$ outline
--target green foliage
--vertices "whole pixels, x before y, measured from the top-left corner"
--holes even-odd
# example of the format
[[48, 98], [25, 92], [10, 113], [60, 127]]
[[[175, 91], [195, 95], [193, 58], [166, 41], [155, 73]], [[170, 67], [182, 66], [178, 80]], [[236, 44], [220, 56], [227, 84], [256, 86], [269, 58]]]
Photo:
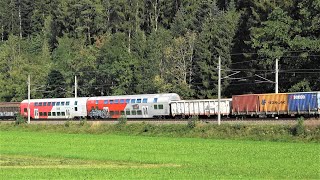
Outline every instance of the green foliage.
[[127, 118], [124, 116], [120, 116], [122, 117], [118, 118], [118, 125], [123, 125], [127, 124]]
[[22, 116], [19, 114], [17, 114], [15, 122], [15, 126], [16, 125], [26, 124], [26, 119]]
[[[70, 97], [74, 95], [74, 75], [78, 77], [78, 96], [171, 92], [177, 92], [184, 98], [215, 98], [217, 93], [217, 63], [219, 55], [222, 60], [222, 76], [230, 75], [235, 69], [243, 69], [239, 75], [246, 78], [245, 82], [232, 81], [226, 77], [222, 82], [222, 95], [273, 92], [273, 84], [257, 84], [255, 75], [259, 72], [267, 72], [260, 75], [268, 79], [274, 78], [269, 71], [273, 71], [275, 58], [280, 58], [280, 92], [319, 90], [320, 83], [317, 71], [320, 67], [318, 60], [320, 45], [319, 29], [320, 7], [318, 0], [309, 2], [292, 0], [284, 1], [239, 1], [211, 0], [203, 1], [189, 0], [173, 1], [165, 0], [161, 1], [149, 0], [144, 1], [134, 0], [127, 1], [121, 0], [99, 1], [79, 0], [36, 1], [24, 0], [1, 0], [0, 5], [0, 68], [0, 101], [19, 101], [26, 98], [27, 90], [26, 79], [31, 74], [32, 98], [53, 97]], [[306, 75], [301, 69], [315, 69]]]
[[196, 127], [196, 126], [199, 122], [199, 117], [197, 116], [192, 116], [192, 117], [188, 119], [187, 126], [188, 128], [192, 129]]
[[65, 127], [69, 128], [72, 123], [71, 124], [70, 120], [68, 120], [64, 123], [64, 127]]
[[294, 130], [294, 135], [299, 136], [304, 135], [305, 131], [304, 119], [305, 118], [301, 117], [297, 119], [297, 123], [293, 130]]
[[87, 119], [86, 118], [82, 119], [81, 117], [79, 125], [82, 126], [88, 125], [87, 124]]

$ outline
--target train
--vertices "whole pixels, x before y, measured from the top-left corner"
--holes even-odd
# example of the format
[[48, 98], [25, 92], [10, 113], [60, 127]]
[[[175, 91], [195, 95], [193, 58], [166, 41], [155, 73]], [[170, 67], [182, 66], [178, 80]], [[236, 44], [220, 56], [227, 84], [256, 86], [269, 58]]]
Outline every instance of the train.
[[[202, 118], [215, 118], [218, 114], [218, 99], [208, 99], [182, 100], [177, 93], [163, 93], [159, 94], [149, 94], [129, 95], [109, 96], [89, 97], [67, 98], [54, 98], [23, 100], [22, 102], [8, 103], [0, 103], [0, 118], [4, 119], [11, 118], [19, 114], [25, 118], [28, 118], [28, 104], [30, 108], [30, 118], [36, 120], [80, 119], [86, 118], [89, 119], [117, 119], [121, 117], [125, 117], [129, 119], [144, 119], [189, 118], [193, 116], [198, 116]], [[226, 117], [280, 117], [297, 116], [320, 117], [320, 91], [314, 92], [280, 93], [232, 95], [232, 98], [226, 98], [220, 99], [220, 115]]]

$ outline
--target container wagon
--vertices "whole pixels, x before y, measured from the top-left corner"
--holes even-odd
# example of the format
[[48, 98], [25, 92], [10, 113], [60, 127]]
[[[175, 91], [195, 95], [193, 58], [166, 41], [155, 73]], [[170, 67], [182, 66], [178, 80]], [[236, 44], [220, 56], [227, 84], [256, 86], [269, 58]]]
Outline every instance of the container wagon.
[[311, 115], [319, 114], [319, 100], [320, 92], [300, 92], [298, 93], [290, 93], [288, 94], [288, 98], [289, 114], [294, 115], [306, 114]]
[[259, 100], [259, 107], [260, 105], [259, 112], [260, 114], [271, 115], [273, 115], [278, 114], [276, 115], [284, 114], [288, 114], [288, 94], [286, 93], [280, 93], [276, 94], [259, 94], [258, 98]]
[[257, 94], [249, 94], [245, 95], [236, 95], [232, 96], [232, 114], [236, 116], [239, 115], [247, 115], [254, 116], [258, 115], [260, 110], [259, 95]]

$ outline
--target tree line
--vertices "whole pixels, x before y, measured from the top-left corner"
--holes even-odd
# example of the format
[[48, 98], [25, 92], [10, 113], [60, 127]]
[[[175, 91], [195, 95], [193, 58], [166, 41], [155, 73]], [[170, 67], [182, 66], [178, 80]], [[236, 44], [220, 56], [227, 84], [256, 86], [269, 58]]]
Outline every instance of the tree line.
[[289, 0], [285, 1], [265, 0], [91, 0], [1, 0], [0, 5], [0, 88], [0, 101], [19, 101], [27, 97], [27, 76], [31, 75], [32, 98], [55, 97], [69, 97], [74, 95], [74, 75], [78, 80], [78, 96], [91, 96], [171, 92], [179, 93], [183, 98], [215, 98], [217, 94], [217, 85], [218, 75], [217, 68], [219, 55], [222, 61], [222, 95], [226, 97], [234, 94], [274, 92], [274, 82], [263, 82], [267, 79], [274, 80], [275, 59], [280, 61], [279, 92], [286, 92], [320, 90], [320, 0]]

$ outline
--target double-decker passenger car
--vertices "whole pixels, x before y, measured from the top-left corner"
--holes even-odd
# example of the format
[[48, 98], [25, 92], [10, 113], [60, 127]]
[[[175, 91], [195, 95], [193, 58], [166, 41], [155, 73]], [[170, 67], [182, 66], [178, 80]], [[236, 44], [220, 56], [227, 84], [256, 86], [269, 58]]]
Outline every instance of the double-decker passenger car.
[[151, 94], [133, 95], [111, 96], [95, 97], [89, 98], [87, 102], [87, 106], [88, 114], [89, 118], [118, 118], [122, 116], [129, 118], [145, 118], [162, 117], [166, 117], [170, 116], [170, 103], [173, 101], [180, 100], [180, 96], [175, 93], [168, 93], [164, 94]]
[[[66, 119], [83, 118], [87, 116], [87, 114], [86, 103], [88, 98], [84, 97], [85, 98], [61, 98], [39, 99], [31, 99], [30, 102], [30, 117], [33, 119]], [[28, 104], [28, 100], [25, 100], [21, 102], [20, 108], [20, 112], [22, 116], [27, 117], [28, 115], [27, 110]]]
[[[165, 117], [170, 116], [170, 102], [180, 100], [180, 95], [173, 93], [168, 93], [166, 94], [152, 94], [132, 95], [114, 96], [110, 96], [75, 98], [63, 98], [41, 99], [34, 99], [30, 100], [30, 117], [33, 119], [66, 119], [85, 118], [85, 117], [98, 119], [113, 118], [118, 118], [122, 116], [129, 118], [142, 118]], [[28, 115], [28, 100], [21, 101], [20, 112], [22, 116], [27, 117]]]

